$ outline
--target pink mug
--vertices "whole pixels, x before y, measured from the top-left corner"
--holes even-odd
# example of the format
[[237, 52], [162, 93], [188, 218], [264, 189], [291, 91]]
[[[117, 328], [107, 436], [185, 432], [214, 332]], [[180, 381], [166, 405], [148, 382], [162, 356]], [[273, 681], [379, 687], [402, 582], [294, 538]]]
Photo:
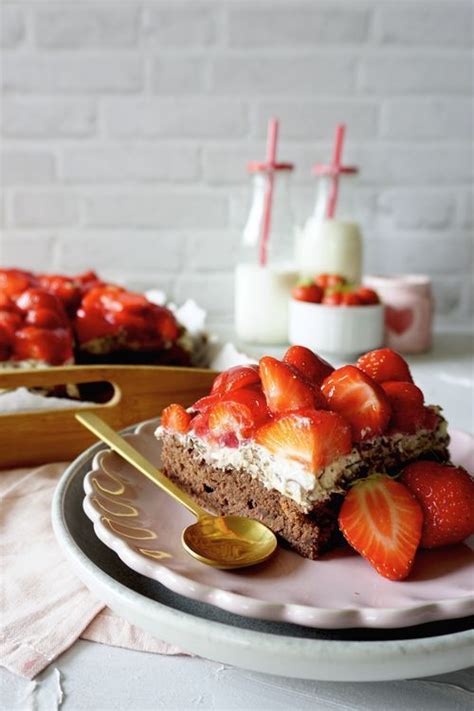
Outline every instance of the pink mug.
[[389, 347], [402, 353], [421, 353], [431, 348], [432, 334], [433, 302], [430, 278], [425, 275], [407, 275], [391, 276], [370, 276], [364, 277], [364, 284], [377, 291], [385, 307], [385, 344]]

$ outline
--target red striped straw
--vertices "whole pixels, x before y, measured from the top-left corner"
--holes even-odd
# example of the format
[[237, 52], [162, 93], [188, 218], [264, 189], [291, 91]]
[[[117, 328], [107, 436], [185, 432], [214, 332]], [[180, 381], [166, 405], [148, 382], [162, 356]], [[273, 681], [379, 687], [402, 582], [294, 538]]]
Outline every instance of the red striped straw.
[[276, 161], [276, 157], [279, 123], [275, 117], [269, 120], [267, 135], [267, 146], [266, 159], [267, 181], [264, 205], [264, 212], [261, 237], [259, 260], [262, 267], [266, 266], [268, 257], [268, 243], [270, 234], [272, 203], [273, 198], [274, 176], [274, 169]]
[[330, 193], [328, 201], [327, 214], [327, 219], [333, 219], [335, 213], [338, 195], [339, 178], [340, 172], [342, 152], [346, 124], [338, 124], [336, 129], [333, 158], [331, 166], [332, 170], [332, 179]]

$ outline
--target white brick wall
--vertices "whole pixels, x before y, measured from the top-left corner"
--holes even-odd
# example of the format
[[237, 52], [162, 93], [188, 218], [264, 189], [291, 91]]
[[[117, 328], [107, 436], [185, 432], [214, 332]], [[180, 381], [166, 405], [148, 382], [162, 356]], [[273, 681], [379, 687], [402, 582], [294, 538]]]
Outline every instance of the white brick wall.
[[247, 209], [246, 160], [263, 156], [267, 120], [272, 114], [281, 117], [281, 158], [296, 162], [293, 196], [297, 218], [304, 220], [313, 200], [312, 162], [328, 158], [335, 123], [344, 119], [348, 124], [346, 159], [361, 164], [357, 195], [366, 241], [366, 267], [375, 272], [418, 270], [432, 274], [440, 313], [464, 318], [472, 307], [469, 273], [472, 265], [472, 71], [470, 61], [473, 10], [471, 0], [3, 0], [0, 9], [2, 108], [1, 148], [2, 212], [1, 263], [31, 268], [73, 271], [96, 266], [110, 279], [124, 279], [137, 289], [160, 283], [176, 300], [195, 294], [216, 320], [228, 321], [232, 305], [232, 270]]

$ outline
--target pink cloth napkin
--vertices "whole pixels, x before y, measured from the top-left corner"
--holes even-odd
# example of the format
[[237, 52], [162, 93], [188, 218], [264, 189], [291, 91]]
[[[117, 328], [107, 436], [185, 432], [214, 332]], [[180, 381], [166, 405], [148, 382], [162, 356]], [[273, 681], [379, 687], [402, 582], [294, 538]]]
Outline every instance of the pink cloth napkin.
[[54, 538], [50, 514], [52, 495], [57, 482], [65, 467], [65, 463], [54, 463], [34, 469], [20, 469], [0, 472], [0, 551], [2, 566], [0, 637], [0, 664], [16, 674], [32, 679], [80, 637], [97, 642], [143, 651], [170, 654], [183, 653], [178, 648], [156, 639], [120, 618], [96, 599], [74, 574]]

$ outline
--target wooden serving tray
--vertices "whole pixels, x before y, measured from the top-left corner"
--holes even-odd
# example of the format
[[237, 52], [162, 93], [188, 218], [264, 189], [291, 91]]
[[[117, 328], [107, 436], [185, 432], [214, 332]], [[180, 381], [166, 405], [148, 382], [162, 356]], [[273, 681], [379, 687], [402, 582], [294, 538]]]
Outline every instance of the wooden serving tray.
[[[111, 400], [104, 404], [93, 404], [89, 409], [96, 412], [114, 428], [118, 430], [135, 423], [158, 416], [164, 407], [174, 401], [188, 407], [197, 399], [207, 394], [217, 373], [211, 370], [157, 366], [68, 366], [41, 369], [9, 370], [0, 371], [0, 389], [12, 389], [22, 387], [46, 388], [61, 385], [107, 382], [113, 386], [114, 392]], [[0, 414], [0, 468], [38, 464], [71, 459], [96, 441], [93, 435], [80, 425], [74, 417], [75, 413], [84, 409], [77, 407], [48, 410], [45, 404], [45, 410]]]

